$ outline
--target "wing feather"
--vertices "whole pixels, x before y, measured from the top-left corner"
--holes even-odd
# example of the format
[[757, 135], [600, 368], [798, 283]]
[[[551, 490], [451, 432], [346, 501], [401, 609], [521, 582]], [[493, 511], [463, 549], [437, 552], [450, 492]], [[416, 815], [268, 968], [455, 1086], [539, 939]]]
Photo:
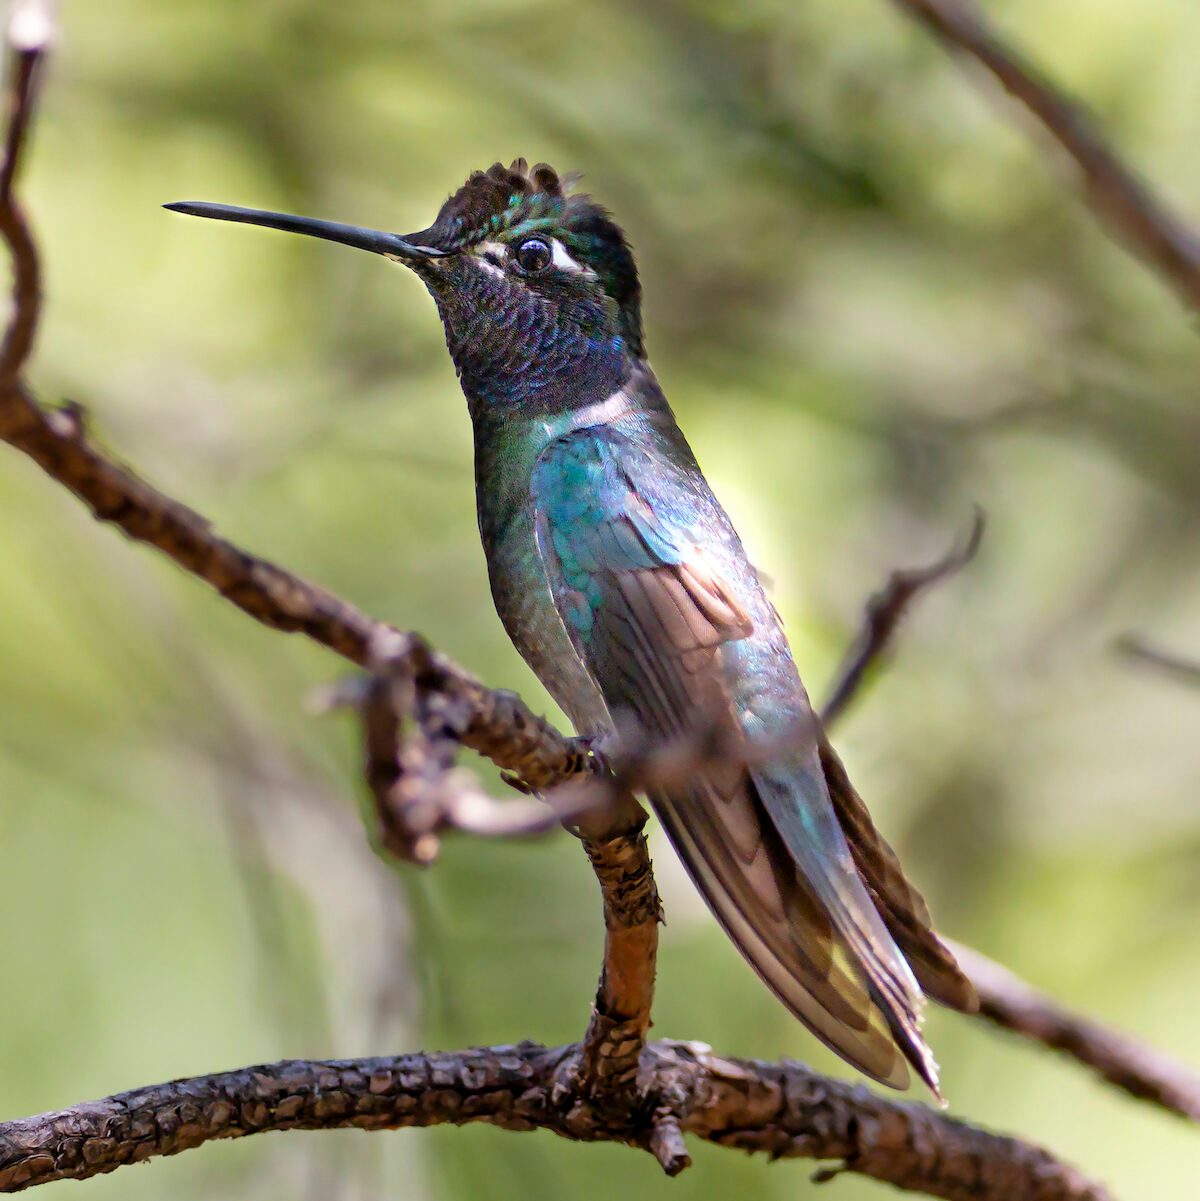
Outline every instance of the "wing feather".
[[[857, 872], [817, 767], [786, 761], [768, 771], [749, 773], [741, 762], [707, 769], [682, 788], [650, 795], [668, 835], [713, 913], [768, 987], [817, 1037], [865, 1073], [897, 1088], [908, 1084], [907, 1059], [933, 1084], [935, 1068], [919, 1034], [920, 993]], [[665, 738], [685, 734], [701, 720], [727, 720], [734, 734], [743, 731], [722, 663], [725, 650], [754, 634], [754, 622], [745, 599], [702, 548], [699, 527], [664, 501], [660, 467], [617, 431], [598, 427], [574, 432], [549, 445], [534, 470], [533, 495], [538, 543], [557, 607], [578, 654], [614, 715], [627, 710], [649, 734]]]

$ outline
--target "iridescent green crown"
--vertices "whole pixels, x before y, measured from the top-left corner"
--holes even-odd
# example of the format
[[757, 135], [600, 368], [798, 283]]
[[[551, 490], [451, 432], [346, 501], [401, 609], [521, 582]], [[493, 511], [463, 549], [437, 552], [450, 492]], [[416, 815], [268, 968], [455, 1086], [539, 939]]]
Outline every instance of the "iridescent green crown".
[[530, 168], [522, 157], [506, 167], [498, 161], [485, 171], [477, 171], [444, 203], [434, 223], [428, 229], [409, 236], [412, 241], [454, 253], [486, 240], [514, 241], [536, 232], [560, 239], [572, 255], [594, 271], [606, 293], [617, 303], [630, 351], [637, 356], [643, 353], [640, 307], [641, 294], [636, 265], [625, 235], [608, 212], [589, 196], [571, 192], [572, 179], [563, 180], [553, 168], [542, 162]]

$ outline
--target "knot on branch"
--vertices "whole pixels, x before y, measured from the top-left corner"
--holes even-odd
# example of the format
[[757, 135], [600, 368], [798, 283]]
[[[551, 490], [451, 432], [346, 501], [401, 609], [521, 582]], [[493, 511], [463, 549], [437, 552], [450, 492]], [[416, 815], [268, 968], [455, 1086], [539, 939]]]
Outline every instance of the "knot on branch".
[[[658, 1043], [647, 1046], [640, 1035], [636, 1038], [637, 1052], [644, 1051], [642, 1070], [619, 1082], [609, 1076], [590, 1077], [585, 1062], [589, 1053], [587, 1040], [568, 1049], [556, 1067], [549, 1095], [550, 1104], [562, 1114], [563, 1125], [570, 1137], [585, 1140], [621, 1141], [651, 1153], [670, 1177], [678, 1174], [691, 1164], [683, 1134], [695, 1106], [704, 1096], [704, 1071], [687, 1044]], [[608, 1023], [605, 1028], [615, 1039], [619, 1037], [619, 1023]]]
[[[429, 865], [437, 856], [443, 831], [455, 829], [481, 836], [506, 837], [543, 833], [600, 805], [608, 793], [587, 787], [589, 781], [601, 781], [603, 770], [586, 740], [565, 738], [512, 694], [492, 691], [436, 653], [418, 636], [380, 626], [369, 641], [366, 658], [369, 676], [336, 689], [325, 703], [358, 707], [363, 719], [365, 777], [374, 801], [383, 847], [406, 861]], [[465, 745], [488, 755], [508, 773], [506, 779], [537, 800], [500, 802], [489, 796], [472, 773], [455, 767], [456, 752]], [[558, 786], [543, 796], [540, 790], [553, 784]]]

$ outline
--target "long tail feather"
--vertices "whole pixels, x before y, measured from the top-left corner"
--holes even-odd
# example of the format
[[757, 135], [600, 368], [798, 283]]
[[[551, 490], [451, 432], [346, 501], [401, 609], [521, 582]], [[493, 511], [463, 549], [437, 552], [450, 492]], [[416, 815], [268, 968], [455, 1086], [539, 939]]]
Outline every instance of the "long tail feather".
[[926, 994], [945, 1005], [964, 1012], [976, 1012], [979, 1002], [973, 985], [933, 929], [931, 915], [921, 894], [905, 875], [896, 854], [878, 832], [867, 809], [849, 779], [839, 757], [822, 734], [819, 754], [833, 805], [855, 863], [889, 931], [904, 954]]
[[801, 884], [795, 866], [762, 809], [748, 777], [741, 772], [736, 780], [701, 777], [684, 793], [651, 798], [669, 836], [695, 884], [738, 949], [777, 998], [825, 1044], [865, 1074], [893, 1088], [906, 1088], [910, 1075], [886, 1013], [860, 969], [809, 892]]
[[831, 804], [822, 769], [815, 750], [807, 754], [754, 769], [750, 775], [768, 817], [788, 851], [803, 882], [820, 904], [870, 989], [903, 1053], [931, 1089], [938, 1093], [938, 1067], [921, 1034], [925, 999], [906, 959], [894, 941], [861, 878]]

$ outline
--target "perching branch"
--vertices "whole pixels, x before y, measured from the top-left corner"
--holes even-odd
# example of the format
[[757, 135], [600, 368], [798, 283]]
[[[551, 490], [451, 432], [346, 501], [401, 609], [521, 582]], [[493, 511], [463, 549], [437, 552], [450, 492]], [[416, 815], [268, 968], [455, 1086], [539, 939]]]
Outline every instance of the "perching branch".
[[839, 1161], [842, 1166], [821, 1172], [821, 1179], [845, 1170], [951, 1201], [1110, 1201], [1110, 1193], [1036, 1146], [979, 1130], [921, 1106], [884, 1100], [864, 1088], [826, 1079], [791, 1061], [779, 1064], [721, 1058], [700, 1045], [658, 1042], [646, 1047], [637, 1104], [618, 1116], [595, 1107], [573, 1089], [578, 1046], [550, 1049], [532, 1044], [360, 1060], [284, 1062], [158, 1085], [0, 1126], [0, 1192], [63, 1179], [82, 1179], [158, 1155], [174, 1154], [209, 1141], [277, 1130], [357, 1127], [366, 1130], [482, 1122], [517, 1132], [545, 1128], [574, 1141], [617, 1141], [651, 1151], [670, 1175], [687, 1166], [684, 1132], [745, 1152]]
[[[453, 753], [460, 744], [489, 757], [526, 789], [550, 797], [552, 819], [574, 822], [602, 888], [606, 930], [604, 967], [591, 1024], [582, 1043], [552, 1051], [534, 1045], [382, 1060], [281, 1064], [156, 1086], [56, 1113], [0, 1125], [0, 1192], [109, 1171], [122, 1164], [263, 1130], [356, 1125], [367, 1129], [479, 1120], [514, 1129], [547, 1128], [574, 1139], [620, 1141], [647, 1148], [671, 1174], [687, 1166], [684, 1132], [744, 1150], [842, 1160], [846, 1169], [945, 1198], [1103, 1199], [1104, 1191], [1035, 1146], [979, 1131], [920, 1106], [883, 1101], [865, 1090], [823, 1079], [800, 1067], [721, 1059], [698, 1047], [645, 1042], [653, 990], [659, 906], [633, 787], [716, 753], [699, 732], [692, 746], [617, 747], [609, 763], [586, 743], [563, 736], [513, 694], [493, 691], [447, 659], [341, 600], [219, 537], [204, 518], [120, 467], [90, 442], [80, 409], [44, 410], [20, 378], [33, 341], [40, 305], [36, 249], [11, 191], [32, 112], [33, 82], [51, 30], [44, 6], [30, 0], [10, 27], [9, 120], [0, 175], [0, 232], [14, 261], [14, 310], [0, 358], [0, 435], [84, 501], [96, 518], [159, 550], [270, 628], [302, 633], [373, 672], [363, 695], [367, 770], [388, 847], [419, 861], [431, 857], [439, 834], [450, 827], [492, 834], [527, 832], [536, 825], [532, 808], [517, 809], [518, 820], [453, 771]], [[852, 662], [858, 681], [895, 629], [895, 619]], [[605, 803], [580, 802], [573, 788], [598, 785]], [[857, 684], [852, 679], [841, 692], [843, 707]]]
[[892, 0], [899, 8], [930, 31], [945, 47], [978, 63], [1015, 99], [1027, 109], [1079, 169], [1087, 202], [1109, 232], [1139, 255], [1194, 309], [1200, 309], [1200, 239], [1122, 160], [1108, 144], [1085, 110], [994, 31], [971, 0]]
[[495, 694], [500, 708], [549, 741], [549, 754], [506, 756], [488, 738], [474, 744], [511, 773], [508, 779], [526, 793], [541, 790], [541, 800], [501, 803], [484, 794], [473, 776], [453, 767], [455, 752], [476, 725], [472, 691], [419, 638], [384, 630], [373, 638], [370, 649], [371, 676], [356, 698], [364, 716], [366, 780], [375, 800], [383, 845], [403, 859], [428, 864], [437, 855], [439, 835], [449, 828], [484, 836], [529, 835], [566, 823], [577, 830], [601, 888], [605, 933], [602, 969], [590, 1022], [577, 1056], [575, 1086], [591, 1103], [611, 1109], [633, 1105], [640, 1058], [649, 1026], [656, 968], [660, 907], [643, 827], [647, 817], [632, 792], [645, 779], [670, 769], [680, 757], [673, 747], [625, 749], [611, 763], [600, 759], [586, 739], [565, 739], [508, 694]]
[[[779, 747], [732, 742], [724, 722], [698, 720], [694, 730], [677, 739], [656, 743], [628, 730], [602, 748], [585, 739], [572, 739], [558, 752], [568, 770], [557, 778], [547, 770], [541, 776], [540, 802], [499, 802], [485, 794], [472, 775], [454, 767], [455, 752], [472, 726], [472, 707], [427, 645], [415, 636], [383, 631], [370, 646], [370, 679], [339, 698], [357, 703], [364, 714], [366, 780], [375, 802], [383, 845], [403, 859], [428, 865], [437, 854], [439, 835], [450, 829], [486, 836], [510, 836], [544, 832], [561, 822], [578, 832], [601, 888], [605, 925], [605, 950], [596, 1000], [578, 1058], [578, 1088], [596, 1104], [627, 1105], [634, 1091], [653, 1000], [660, 908], [643, 827], [647, 818], [633, 793], [684, 781], [707, 763], [741, 757], [747, 761], [779, 751]], [[816, 738], [813, 722], [789, 732], [788, 746]], [[523, 792], [535, 791], [526, 777], [508, 777]]]

